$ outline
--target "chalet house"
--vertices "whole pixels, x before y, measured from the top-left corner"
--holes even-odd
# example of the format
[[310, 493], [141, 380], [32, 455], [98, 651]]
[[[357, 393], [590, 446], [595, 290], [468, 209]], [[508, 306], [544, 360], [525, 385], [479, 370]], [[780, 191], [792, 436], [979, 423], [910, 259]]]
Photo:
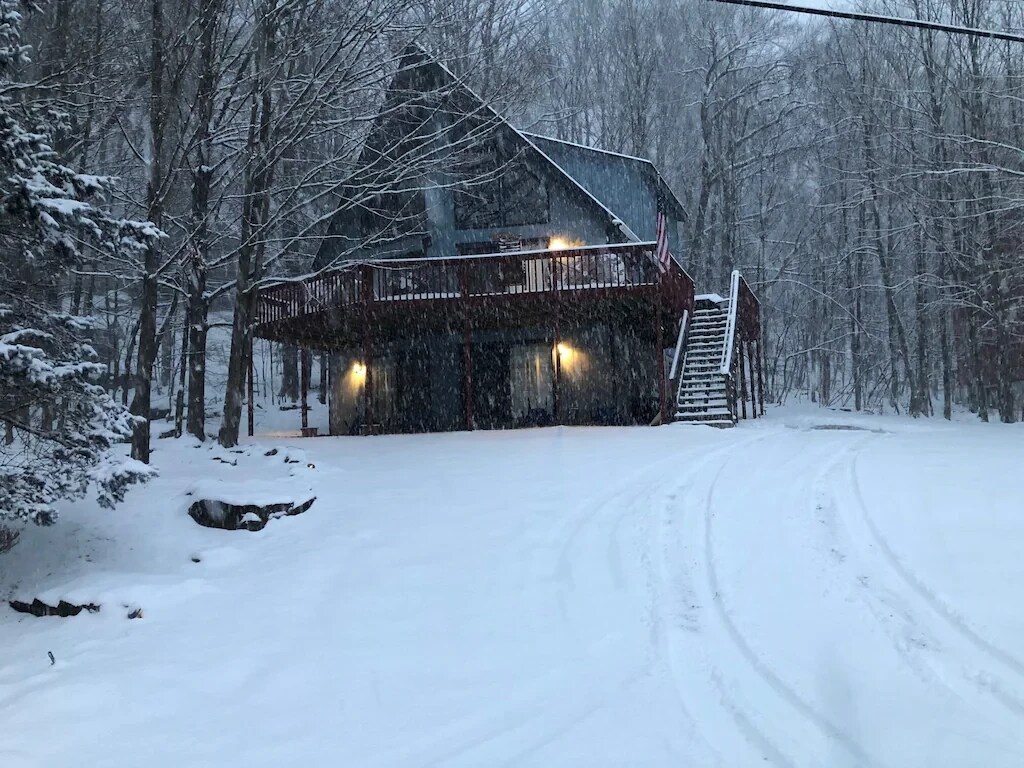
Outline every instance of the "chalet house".
[[[761, 387], [758, 301], [737, 272], [727, 297], [699, 295], [682, 262], [681, 204], [650, 161], [516, 130], [441, 64], [417, 48], [408, 52], [363, 150], [357, 170], [307, 276], [267, 285], [258, 296], [255, 336], [330, 352], [329, 401], [331, 434], [393, 433], [574, 424], [613, 425], [661, 423], [675, 419], [728, 426], [757, 411]], [[659, 211], [670, 256], [657, 257]], [[303, 399], [302, 426], [309, 433]]]

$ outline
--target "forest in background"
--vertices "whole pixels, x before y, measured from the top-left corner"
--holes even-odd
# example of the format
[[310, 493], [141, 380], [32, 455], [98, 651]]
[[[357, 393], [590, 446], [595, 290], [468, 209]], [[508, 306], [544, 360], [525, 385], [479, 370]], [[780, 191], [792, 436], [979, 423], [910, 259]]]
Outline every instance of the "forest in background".
[[[1024, 265], [1019, 255], [1024, 167], [1024, 45], [858, 23], [822, 21], [699, 0], [375, 0], [146, 0], [50, 0], [31, 13], [27, 4], [4, 0], [4, 8], [20, 7], [29, 57], [14, 68], [5, 89], [50, 117], [55, 151], [72, 169], [110, 178], [104, 202], [115, 217], [151, 222], [165, 234], [139, 249], [83, 249], [71, 268], [41, 281], [40, 293], [54, 310], [95, 320], [95, 348], [108, 369], [107, 389], [138, 416], [166, 403], [177, 431], [205, 437], [207, 413], [222, 413], [219, 439], [226, 446], [238, 441], [254, 294], [262, 280], [307, 272], [332, 215], [415, 178], [430, 158], [415, 158], [367, 177], [355, 167], [361, 147], [406, 45], [415, 41], [437, 56], [519, 127], [597, 147], [651, 158], [686, 206], [681, 260], [700, 286], [725, 292], [731, 269], [741, 269], [763, 303], [768, 397], [777, 402], [800, 396], [828, 406], [950, 416], [954, 402], [968, 406], [983, 419], [1021, 417]], [[1024, 8], [1011, 0], [914, 0], [865, 3], [871, 11], [983, 28], [1024, 29]], [[218, 325], [230, 333], [225, 382], [208, 380], [208, 334]], [[282, 348], [277, 382], [283, 397], [297, 397], [298, 354]], [[132, 455], [147, 462], [151, 437], [145, 419], [136, 421]]]

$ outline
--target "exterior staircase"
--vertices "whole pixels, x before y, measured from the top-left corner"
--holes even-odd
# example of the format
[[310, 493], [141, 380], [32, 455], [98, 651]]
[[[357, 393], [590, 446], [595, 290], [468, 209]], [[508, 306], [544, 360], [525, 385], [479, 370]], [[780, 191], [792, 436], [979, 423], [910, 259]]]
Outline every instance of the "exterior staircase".
[[730, 301], [701, 297], [687, 332], [685, 355], [679, 378], [675, 418], [676, 423], [703, 424], [721, 427], [733, 427], [736, 421], [731, 394], [732, 381], [730, 376], [722, 373], [723, 352], [726, 348], [728, 338], [734, 334], [734, 324], [730, 324]]

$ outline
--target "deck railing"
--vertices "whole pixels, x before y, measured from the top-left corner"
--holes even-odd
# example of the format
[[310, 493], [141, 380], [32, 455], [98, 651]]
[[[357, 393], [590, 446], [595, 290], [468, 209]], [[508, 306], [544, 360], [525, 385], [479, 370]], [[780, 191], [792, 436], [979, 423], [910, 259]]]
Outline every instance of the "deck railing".
[[746, 281], [738, 270], [734, 270], [731, 276], [729, 306], [725, 335], [721, 357], [720, 374], [729, 375], [732, 370], [734, 351], [739, 340], [750, 341], [759, 338], [760, 309], [759, 301]]
[[663, 275], [656, 260], [654, 242], [585, 247], [555, 251], [547, 250], [448, 258], [393, 259], [353, 264], [299, 280], [269, 285], [259, 291], [256, 324], [262, 325], [331, 309], [381, 302], [436, 301], [530, 294], [558, 294], [642, 288], [660, 288], [670, 304], [692, 307], [694, 285], [692, 279], [675, 261]]

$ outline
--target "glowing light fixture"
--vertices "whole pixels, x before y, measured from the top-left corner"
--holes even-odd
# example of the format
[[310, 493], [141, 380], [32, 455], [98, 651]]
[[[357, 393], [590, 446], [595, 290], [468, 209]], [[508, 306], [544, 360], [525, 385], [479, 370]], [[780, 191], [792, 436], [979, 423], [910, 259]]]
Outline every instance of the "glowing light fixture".
[[353, 378], [359, 381], [365, 380], [367, 372], [366, 364], [361, 362], [354, 362], [351, 370]]
[[555, 346], [560, 359], [565, 360], [571, 358], [574, 353], [573, 348], [564, 342], [560, 342]]
[[564, 250], [573, 246], [569, 239], [561, 236], [552, 236], [548, 242], [548, 250], [558, 251], [559, 250]]

